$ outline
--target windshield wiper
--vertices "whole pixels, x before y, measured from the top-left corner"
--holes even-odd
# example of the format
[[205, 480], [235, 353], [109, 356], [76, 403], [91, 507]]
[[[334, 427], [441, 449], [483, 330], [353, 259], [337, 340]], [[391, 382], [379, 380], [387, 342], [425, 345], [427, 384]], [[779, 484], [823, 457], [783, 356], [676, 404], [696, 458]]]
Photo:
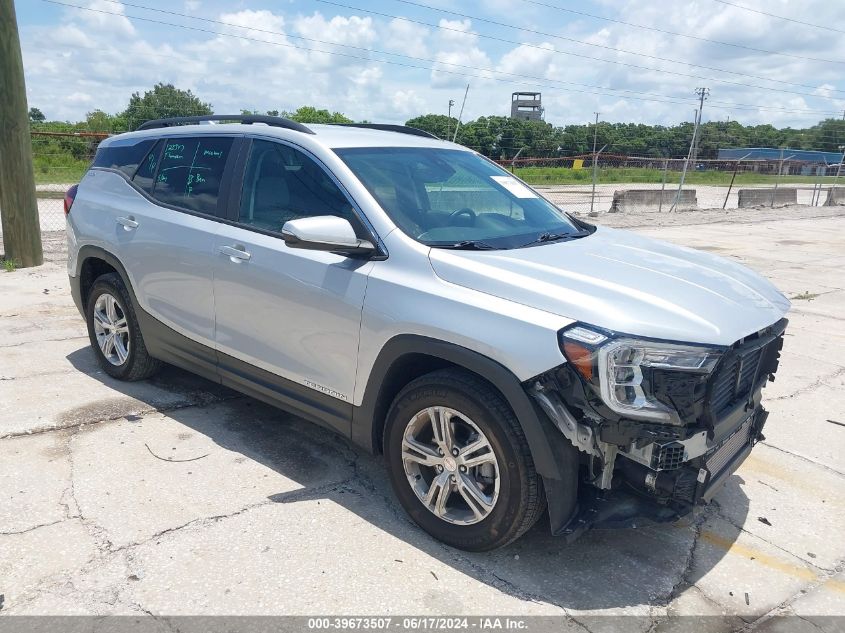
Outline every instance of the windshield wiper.
[[576, 239], [590, 234], [584, 230], [580, 232], [570, 233], [552, 233], [548, 232], [540, 234], [537, 238], [519, 246], [520, 248], [538, 244], [563, 240]]
[[438, 248], [442, 248], [460, 250], [494, 250], [498, 248], [486, 242], [478, 240], [465, 240], [452, 244], [440, 245], [434, 246]]

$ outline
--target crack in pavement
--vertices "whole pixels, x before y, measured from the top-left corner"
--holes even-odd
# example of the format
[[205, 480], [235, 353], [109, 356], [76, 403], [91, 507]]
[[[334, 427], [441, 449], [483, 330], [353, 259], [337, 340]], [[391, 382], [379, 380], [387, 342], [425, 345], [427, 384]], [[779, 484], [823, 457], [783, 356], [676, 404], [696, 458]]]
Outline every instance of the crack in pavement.
[[[234, 512], [198, 517], [182, 524], [159, 531], [144, 539], [109, 548], [109, 553], [117, 553], [133, 549], [155, 540], [172, 534], [193, 526], [197, 526], [201, 528], [238, 516], [256, 509], [274, 504], [279, 502], [271, 498], [243, 506]], [[354, 475], [343, 479], [327, 483], [311, 488], [304, 488], [295, 492], [301, 494], [291, 500], [295, 501], [309, 498], [314, 494], [327, 491], [341, 487], [345, 487], [354, 479]]]
[[24, 534], [38, 529], [55, 525], [69, 520], [69, 518], [64, 518], [49, 522], [40, 524], [23, 529], [19, 530], [7, 531], [0, 531], [0, 536], [10, 536]]
[[134, 607], [155, 621], [160, 623], [168, 629], [166, 630], [172, 631], [175, 633], [179, 631], [178, 627], [176, 628], [171, 624], [170, 619], [166, 616], [161, 616], [157, 615], [136, 601], [129, 604]]
[[841, 559], [834, 567], [834, 571], [819, 576], [815, 581], [810, 583], [788, 598], [774, 607], [766, 613], [749, 622], [745, 628], [752, 631], [771, 619], [778, 616], [783, 611], [788, 610], [796, 617], [803, 620], [804, 618], [795, 613], [793, 604], [797, 600], [822, 586], [837, 574], [842, 571], [845, 559]]
[[[76, 496], [75, 481], [75, 469], [72, 442], [78, 432], [79, 428], [69, 429], [67, 433], [65, 446], [69, 467], [69, 485], [65, 493], [77, 510], [78, 518], [87, 532], [92, 538], [100, 554], [112, 549], [112, 543], [105, 529], [83, 515], [81, 507]], [[69, 502], [66, 508], [70, 509]]]
[[765, 399], [768, 402], [775, 402], [783, 400], [790, 399], [803, 394], [808, 393], [823, 386], [835, 388], [833, 385], [829, 385], [826, 381], [835, 379], [841, 376], [845, 376], [845, 367], [841, 367], [832, 373], [818, 378], [812, 383], [797, 390], [793, 393]]
[[827, 633], [824, 629], [812, 621], [803, 616], [799, 615], [792, 610], [792, 616], [807, 623], [817, 630], [822, 631], [822, 633]]
[[[693, 538], [686, 558], [682, 567], [679, 579], [674, 585], [660, 606], [669, 607], [685, 591], [692, 587], [696, 587], [695, 583], [690, 580], [690, 576], [695, 563], [696, 550], [699, 544], [704, 523], [717, 511], [712, 506], [708, 505], [696, 516], [693, 525]], [[652, 624], [649, 630], [653, 631], [663, 622], [672, 617], [667, 614], [658, 614], [650, 613]], [[699, 594], [704, 600], [720, 610], [725, 610], [723, 606], [699, 589]]]
[[759, 534], [747, 530], [744, 526], [738, 525], [729, 517], [721, 512], [721, 509], [714, 500], [710, 503], [715, 505], [714, 512], [716, 516], [728, 523], [728, 524], [744, 533], [756, 538], [773, 547], [793, 558], [800, 560], [815, 569], [825, 573], [831, 572], [832, 569], [824, 567], [790, 551], [785, 548], [770, 541]]
[[33, 341], [25, 341], [17, 343], [0, 345], [0, 349], [3, 349], [38, 343], [51, 342], [58, 342], [81, 339], [88, 339], [88, 335], [82, 335], [78, 336], [75, 336], [51, 339], [40, 339]]
[[791, 456], [808, 463], [812, 464], [841, 477], [845, 477], [845, 472], [840, 471], [837, 469], [822, 463], [815, 461], [810, 458], [800, 454], [792, 452], [779, 446], [770, 443], [764, 440], [764, 441], [757, 442], [768, 447]]

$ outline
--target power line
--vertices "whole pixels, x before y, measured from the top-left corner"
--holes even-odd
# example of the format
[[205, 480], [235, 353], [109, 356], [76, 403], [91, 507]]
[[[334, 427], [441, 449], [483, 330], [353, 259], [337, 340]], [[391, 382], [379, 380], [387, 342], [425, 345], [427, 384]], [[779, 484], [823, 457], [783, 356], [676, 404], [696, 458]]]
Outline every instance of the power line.
[[766, 50], [739, 44], [706, 38], [698, 36], [625, 21], [562, 7], [537, 0], [520, 0], [524, 2], [572, 14], [650, 31], [725, 46], [761, 53], [811, 61], [835, 64], [845, 64], [845, 61], [803, 56], [782, 52]]
[[[222, 32], [138, 16], [134, 16], [76, 5], [56, 0], [43, 0], [41, 1], [81, 10], [124, 17], [156, 24], [272, 45], [366, 61], [400, 66], [455, 75], [503, 82], [508, 80], [482, 75], [471, 75], [447, 70], [437, 67], [444, 65], [487, 73], [494, 73], [521, 79], [532, 79], [532, 83], [525, 85], [535, 85], [540, 82], [545, 86], [552, 84], [571, 85], [597, 89], [593, 90], [579, 90], [571, 88], [561, 89], [573, 92], [615, 97], [624, 96], [639, 100], [685, 105], [684, 101], [678, 101], [677, 97], [606, 87], [521, 75], [491, 68], [477, 67], [383, 51], [345, 44], [239, 25], [157, 9], [132, 5], [135, 7], [220, 24], [224, 26], [239, 28], [334, 46], [339, 46], [367, 52], [388, 55], [433, 64], [435, 67], [413, 65], [390, 60], [358, 56], [340, 52], [305, 47], [294, 44], [263, 40], [242, 35]], [[596, 90], [607, 90], [619, 93], [631, 93], [630, 95], [620, 94], [610, 94]], [[801, 110], [801, 112], [825, 113], [826, 111]], [[632, 96], [638, 94], [645, 95], [650, 98]], [[112, 2], [116, 0], [105, 0]], [[758, 106], [747, 106], [753, 108]]]
[[811, 23], [783, 16], [770, 13], [725, 0], [713, 0], [716, 2], [761, 15], [794, 23], [815, 28], [841, 33], [845, 33], [845, 30], [838, 29], [833, 27]]
[[[545, 32], [529, 28], [512, 25], [485, 18], [436, 7], [410, 0], [394, 0], [395, 2], [469, 19], [511, 29], [560, 40], [626, 54], [649, 59], [719, 72], [744, 77], [748, 77], [770, 82], [806, 88], [815, 89], [819, 86], [798, 83], [715, 67], [667, 58], [636, 51], [628, 50]], [[845, 93], [845, 90], [833, 89], [833, 91]], [[324, 0], [314, 0], [319, 2]]]
[[[547, 48], [542, 46], [475, 32], [471, 34], [482, 38], [496, 41], [584, 59], [644, 70], [654, 73], [666, 74], [689, 78], [705, 80], [711, 82], [785, 93], [824, 99], [834, 100], [834, 97], [756, 85], [745, 82], [735, 81], [654, 68], [615, 60], [609, 60], [573, 52]], [[329, 0], [314, 0], [321, 3], [380, 16], [409, 22], [442, 30], [456, 32], [466, 35], [470, 34], [461, 29], [455, 28], [381, 12], [372, 9], [356, 7]], [[492, 22], [485, 19], [444, 9], [431, 8], [432, 10], [484, 22]], [[514, 29], [520, 29], [503, 23], [494, 22], [492, 23]], [[549, 37], [559, 37], [553, 35]]]
[[[510, 76], [519, 79], [533, 79], [531, 83], [522, 81], [524, 85], [543, 85], [558, 84], [573, 85], [613, 91], [618, 94], [610, 94], [593, 90], [583, 90], [571, 88], [557, 88], [565, 91], [602, 96], [627, 97], [635, 100], [683, 105], [687, 105], [689, 101], [669, 95], [646, 93], [609, 87], [593, 86], [558, 80], [531, 77], [489, 68], [483, 68], [381, 51], [345, 44], [330, 42], [259, 29], [180, 14], [177, 15], [200, 20], [215, 22], [225, 26], [233, 27], [285, 36], [290, 38], [361, 50], [370, 53], [384, 54], [433, 64], [432, 67], [415, 65], [396, 61], [357, 56], [346, 53], [310, 48], [293, 44], [264, 40], [231, 33], [224, 33], [208, 29], [137, 16], [80, 6], [56, 0], [41, 0], [44, 2], [96, 13], [115, 15], [156, 24], [271, 45], [365, 61], [438, 72], [452, 75], [512, 83], [512, 81], [492, 76], [488, 73]], [[730, 109], [749, 110], [769, 110], [787, 113], [806, 114], [831, 114], [833, 111], [819, 110], [779, 108], [754, 104], [746, 104], [727, 102], [717, 102]], [[489, 74], [470, 74], [448, 70], [438, 67], [443, 65], [467, 69]], [[643, 97], [632, 96], [637, 94], [648, 95]], [[148, 9], [152, 11], [164, 11], [155, 9]]]

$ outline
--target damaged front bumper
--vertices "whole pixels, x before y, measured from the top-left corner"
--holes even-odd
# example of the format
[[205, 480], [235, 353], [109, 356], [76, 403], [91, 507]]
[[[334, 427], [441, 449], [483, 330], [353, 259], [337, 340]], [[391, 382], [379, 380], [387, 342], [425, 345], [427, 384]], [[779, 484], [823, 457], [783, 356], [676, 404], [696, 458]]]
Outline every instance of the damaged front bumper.
[[[690, 513], [695, 506], [709, 501], [749, 455], [755, 443], [763, 439], [762, 431], [768, 415], [761, 405], [762, 390], [767, 380], [772, 380], [777, 366], [785, 320], [752, 341], [743, 341], [726, 351], [716, 370], [696, 384], [685, 385], [699, 399], [688, 409], [696, 414], [682, 417], [681, 424], [660, 424], [611, 415], [595, 392], [571, 367], [564, 365], [525, 384], [527, 391], [557, 430], [580, 452], [578, 508], [567, 516], [550, 511], [553, 533], [573, 539], [589, 528], [632, 527], [646, 523], [674, 521]], [[727, 396], [723, 395], [727, 387], [734, 390]], [[551, 511], [554, 499], [549, 498]]]
[[710, 447], [703, 455], [683, 463], [681, 467], [671, 470], [657, 471], [624, 458], [617, 460], [620, 485], [611, 490], [588, 489], [582, 494], [577, 513], [564, 525], [559, 527], [555, 533], [570, 538], [575, 538], [588, 528], [614, 528], [635, 527], [647, 523], [673, 522], [689, 514], [695, 506], [709, 501], [747, 458], [756, 442], [763, 438], [762, 429], [768, 413], [761, 407], [732, 434], [720, 444]]

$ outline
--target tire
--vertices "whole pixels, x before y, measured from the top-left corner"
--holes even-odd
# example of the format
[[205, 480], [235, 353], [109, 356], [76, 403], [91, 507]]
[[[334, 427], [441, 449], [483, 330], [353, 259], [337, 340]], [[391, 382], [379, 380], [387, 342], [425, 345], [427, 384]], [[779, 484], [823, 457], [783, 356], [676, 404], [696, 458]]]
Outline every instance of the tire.
[[[501, 394], [487, 382], [474, 374], [458, 369], [444, 369], [423, 376], [406, 385], [395, 398], [387, 414], [384, 448], [391, 483], [401, 505], [417, 524], [435, 538], [451, 546], [470, 551], [485, 551], [502, 547], [516, 540], [535, 524], [545, 508], [541, 479], [536, 472], [531, 454], [520, 424]], [[453, 460], [437, 449], [445, 444], [435, 435], [435, 425], [443, 428], [442, 436], [451, 432]], [[464, 466], [480, 460], [486, 460], [482, 466]], [[479, 451], [461, 449], [482, 445]], [[439, 503], [445, 493], [445, 502]]]
[[[162, 362], [151, 357], [146, 348], [127, 288], [119, 275], [111, 272], [96, 279], [87, 298], [86, 309], [86, 318], [90, 342], [101, 368], [111, 377], [125, 381], [136, 381], [146, 379], [158, 371]], [[100, 342], [116, 329], [119, 336], [113, 336], [111, 345], [106, 344], [105, 351]], [[99, 318], [94, 316], [99, 312]]]

